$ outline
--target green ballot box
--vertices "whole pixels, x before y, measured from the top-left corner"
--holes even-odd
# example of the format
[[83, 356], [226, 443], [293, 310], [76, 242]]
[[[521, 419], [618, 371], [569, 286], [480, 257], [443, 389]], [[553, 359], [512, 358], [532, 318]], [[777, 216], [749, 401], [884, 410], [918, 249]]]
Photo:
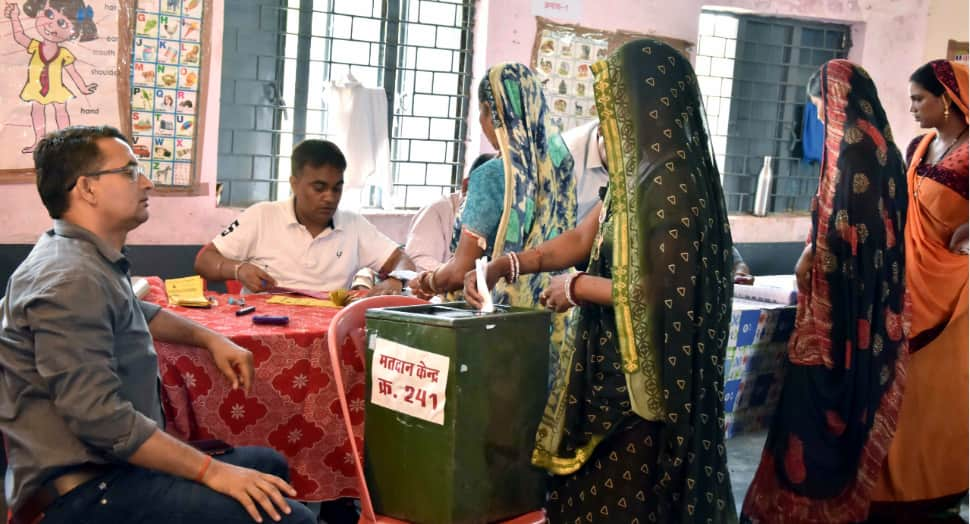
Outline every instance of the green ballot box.
[[480, 314], [462, 302], [381, 309], [367, 311], [365, 475], [377, 514], [423, 524], [474, 523], [495, 522], [543, 508], [547, 474], [530, 463], [536, 430], [545, 405], [551, 315], [548, 311], [502, 307], [489, 314]]

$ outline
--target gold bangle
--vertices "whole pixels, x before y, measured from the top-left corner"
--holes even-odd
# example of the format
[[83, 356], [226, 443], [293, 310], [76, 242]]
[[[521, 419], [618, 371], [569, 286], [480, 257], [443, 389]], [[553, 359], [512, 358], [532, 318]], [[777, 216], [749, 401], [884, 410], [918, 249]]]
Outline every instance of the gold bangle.
[[435, 282], [435, 276], [438, 268], [431, 271], [428, 278], [428, 283], [430, 291], [437, 296], [438, 293]]

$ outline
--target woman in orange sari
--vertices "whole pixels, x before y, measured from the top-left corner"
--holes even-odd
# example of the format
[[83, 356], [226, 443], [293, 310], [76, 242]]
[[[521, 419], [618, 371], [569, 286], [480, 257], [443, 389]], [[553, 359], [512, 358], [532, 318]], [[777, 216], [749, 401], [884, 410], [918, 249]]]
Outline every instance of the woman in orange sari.
[[931, 131], [913, 140], [908, 149], [909, 213], [905, 231], [907, 285], [912, 302], [912, 320], [907, 381], [896, 433], [875, 491], [872, 513], [875, 522], [964, 522], [958, 515], [959, 503], [968, 490], [968, 299], [967, 294], [968, 272], [968, 66], [938, 59], [921, 67], [910, 77], [911, 111], [921, 127]]

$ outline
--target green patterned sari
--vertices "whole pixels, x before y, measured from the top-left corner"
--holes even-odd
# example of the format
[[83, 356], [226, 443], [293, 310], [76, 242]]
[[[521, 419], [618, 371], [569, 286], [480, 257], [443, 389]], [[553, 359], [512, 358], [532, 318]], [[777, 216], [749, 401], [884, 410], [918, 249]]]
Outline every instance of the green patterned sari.
[[640, 39], [625, 45], [594, 67], [596, 100], [607, 151], [609, 185], [589, 265], [591, 274], [612, 278], [613, 307], [587, 306], [577, 309], [561, 355], [562, 365], [537, 434], [533, 462], [557, 475], [548, 510], [553, 522], [582, 517], [610, 522], [636, 518], [643, 522], [735, 522], [736, 516], [726, 465], [723, 410], [723, 361], [729, 326], [732, 290], [732, 242], [717, 168], [714, 164], [696, 78], [688, 61], [664, 43]]

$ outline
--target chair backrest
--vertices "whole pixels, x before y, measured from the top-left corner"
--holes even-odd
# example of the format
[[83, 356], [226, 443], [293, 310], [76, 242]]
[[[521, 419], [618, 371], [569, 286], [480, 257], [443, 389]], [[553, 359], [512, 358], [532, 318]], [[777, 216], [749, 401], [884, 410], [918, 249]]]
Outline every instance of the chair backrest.
[[237, 280], [232, 279], [224, 281], [228, 294], [238, 295], [242, 293], [243, 286], [241, 282]]
[[[354, 436], [341, 369], [339, 355], [341, 347], [348, 337], [362, 355], [365, 347], [366, 327], [366, 310], [376, 308], [426, 304], [427, 301], [413, 297], [394, 295], [388, 295], [365, 298], [354, 302], [340, 311], [332, 318], [328, 331], [328, 348], [340, 405], [354, 460], [357, 473], [362, 509], [362, 522], [378, 522], [368, 491], [358, 448]], [[382, 517], [381, 522], [389, 521]]]

